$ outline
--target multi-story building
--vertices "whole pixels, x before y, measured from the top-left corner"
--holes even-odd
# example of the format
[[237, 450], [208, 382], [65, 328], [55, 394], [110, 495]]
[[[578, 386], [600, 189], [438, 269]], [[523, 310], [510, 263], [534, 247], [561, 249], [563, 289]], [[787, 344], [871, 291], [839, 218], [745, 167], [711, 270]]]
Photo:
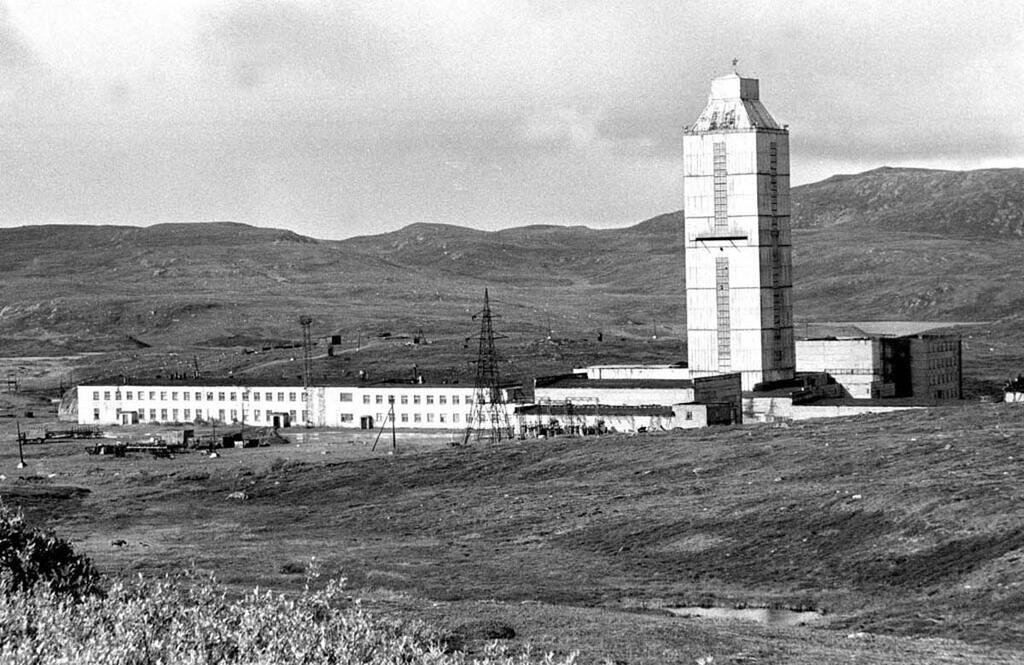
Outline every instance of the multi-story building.
[[[445, 384], [362, 383], [353, 385], [309, 387], [254, 382], [168, 381], [127, 385], [103, 384], [85, 384], [78, 387], [78, 421], [82, 424], [180, 423], [203, 422], [279, 427], [297, 426], [340, 427], [372, 429], [385, 423], [393, 412], [396, 428], [465, 430], [471, 421], [475, 391], [471, 385]], [[515, 388], [503, 388], [503, 398], [512, 399]], [[507, 407], [510, 416], [514, 410], [511, 404]]]

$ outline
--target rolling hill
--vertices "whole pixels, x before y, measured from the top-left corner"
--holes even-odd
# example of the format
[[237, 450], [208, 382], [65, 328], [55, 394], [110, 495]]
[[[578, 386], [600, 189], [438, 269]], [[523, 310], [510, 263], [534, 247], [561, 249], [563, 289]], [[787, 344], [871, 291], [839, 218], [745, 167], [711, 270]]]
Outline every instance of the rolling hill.
[[[315, 313], [318, 333], [337, 332], [353, 339], [364, 332], [424, 330], [433, 337], [465, 335], [485, 285], [496, 295], [504, 329], [534, 336], [555, 328], [560, 335], [579, 336], [601, 330], [619, 337], [685, 336], [683, 214], [675, 211], [629, 227], [597, 230], [584, 227], [530, 226], [488, 232], [459, 227], [416, 223], [394, 232], [335, 241], [317, 240], [286, 231], [230, 223], [168, 224], [148, 227], [36, 226], [0, 230], [0, 346], [7, 355], [53, 354], [73, 351], [135, 349], [128, 336], [156, 345], [236, 346], [299, 337], [295, 320], [301, 312]], [[901, 319], [994, 322], [995, 335], [1014, 336], [1024, 311], [1024, 226], [1024, 170], [944, 171], [884, 168], [860, 174], [837, 176], [792, 190], [796, 322]]]

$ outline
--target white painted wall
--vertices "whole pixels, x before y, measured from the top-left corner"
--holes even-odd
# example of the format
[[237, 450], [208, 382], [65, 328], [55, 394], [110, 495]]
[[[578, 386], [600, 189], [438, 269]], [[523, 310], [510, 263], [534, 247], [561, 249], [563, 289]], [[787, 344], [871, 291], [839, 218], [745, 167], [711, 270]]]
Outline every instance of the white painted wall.
[[[78, 422], [82, 424], [120, 425], [122, 411], [137, 411], [141, 422], [195, 422], [198, 413], [202, 419], [262, 426], [270, 426], [272, 413], [288, 413], [293, 426], [361, 427], [371, 417], [374, 427], [380, 427], [389, 412], [389, 398], [394, 398], [396, 428], [463, 429], [472, 410], [474, 387], [455, 385], [435, 386], [421, 385], [351, 386], [313, 387], [306, 394], [301, 386], [249, 386], [224, 384], [217, 386], [106, 385], [78, 386]], [[514, 407], [508, 404], [507, 409], [511, 420]]]

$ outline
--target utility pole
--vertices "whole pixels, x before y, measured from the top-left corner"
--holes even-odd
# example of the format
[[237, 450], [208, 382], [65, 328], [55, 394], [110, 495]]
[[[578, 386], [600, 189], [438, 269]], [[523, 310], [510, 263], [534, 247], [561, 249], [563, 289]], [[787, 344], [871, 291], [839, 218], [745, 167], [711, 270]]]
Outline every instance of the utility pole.
[[299, 321], [303, 330], [303, 378], [305, 411], [304, 426], [311, 427], [312, 403], [311, 377], [312, 371], [312, 346], [310, 328], [313, 318], [307, 315], [301, 315]]
[[499, 442], [503, 439], [511, 439], [513, 434], [503, 393], [501, 387], [499, 372], [499, 361], [494, 344], [495, 340], [505, 338], [494, 334], [492, 319], [495, 318], [490, 309], [488, 289], [485, 289], [484, 308], [471, 318], [481, 320], [481, 328], [477, 336], [478, 342], [477, 368], [472, 407], [463, 442], [465, 444], [475, 435], [475, 441]]
[[17, 431], [17, 437], [19, 452], [19, 457], [20, 461], [16, 468], [22, 469], [27, 467], [24, 459], [23, 450], [23, 440], [24, 438], [20, 428], [20, 420], [16, 421]]
[[388, 413], [383, 422], [372, 447], [370, 452], [374, 451], [384, 430], [390, 420], [391, 428], [392, 452], [397, 453], [396, 431], [394, 407], [394, 396], [392, 395], [388, 397], [389, 407]]

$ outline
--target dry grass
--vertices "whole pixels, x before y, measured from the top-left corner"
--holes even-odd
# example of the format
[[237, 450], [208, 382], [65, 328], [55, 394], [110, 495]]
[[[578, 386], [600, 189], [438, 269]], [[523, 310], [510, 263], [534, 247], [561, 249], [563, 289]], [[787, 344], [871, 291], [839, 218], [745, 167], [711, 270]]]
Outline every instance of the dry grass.
[[[929, 662], [958, 649], [967, 661], [986, 662], [1021, 648], [1024, 593], [1020, 585], [1024, 519], [1019, 509], [1024, 441], [1024, 417], [1010, 406], [966, 407], [800, 424], [788, 428], [746, 427], [662, 435], [533, 441], [484, 449], [454, 450], [409, 435], [397, 456], [370, 452], [368, 444], [328, 436], [296, 446], [230, 451], [216, 461], [194, 454], [170, 460], [90, 458], [68, 443], [31, 450], [34, 482], [8, 475], [0, 491], [74, 538], [107, 572], [157, 574], [195, 565], [242, 589], [260, 585], [293, 590], [299, 581], [282, 567], [316, 554], [330, 575], [343, 575], [374, 604], [413, 616], [443, 615], [450, 626], [489, 613], [512, 623], [520, 637], [596, 659], [599, 654], [636, 654], [628, 662], [666, 662], [657, 652], [736, 654], [755, 647], [768, 659], [804, 663], [855, 646], [867, 657], [904, 649], [907, 661]], [[746, 604], [818, 608], [829, 615], [826, 628], [810, 630], [697, 625], [634, 611], [686, 603]], [[862, 630], [913, 639], [846, 641], [845, 635]], [[959, 638], [975, 645], [921, 641], [920, 637]], [[555, 615], [565, 628], [550, 633], [543, 625]], [[234, 491], [245, 491], [245, 501], [226, 499]]]

